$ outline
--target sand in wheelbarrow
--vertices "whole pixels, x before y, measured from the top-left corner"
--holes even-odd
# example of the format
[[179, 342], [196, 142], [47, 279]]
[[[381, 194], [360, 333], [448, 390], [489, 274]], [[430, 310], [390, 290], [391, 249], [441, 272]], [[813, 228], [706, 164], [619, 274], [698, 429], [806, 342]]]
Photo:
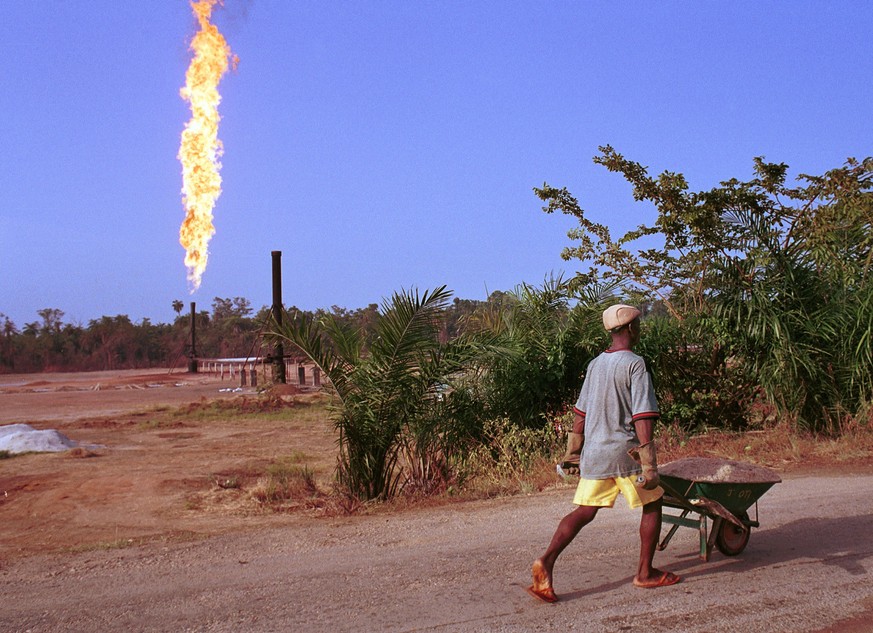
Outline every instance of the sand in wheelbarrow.
[[768, 468], [744, 462], [719, 458], [697, 457], [688, 457], [658, 467], [659, 473], [690, 481], [712, 483], [732, 483], [736, 484], [769, 483], [778, 483], [782, 480], [776, 472]]

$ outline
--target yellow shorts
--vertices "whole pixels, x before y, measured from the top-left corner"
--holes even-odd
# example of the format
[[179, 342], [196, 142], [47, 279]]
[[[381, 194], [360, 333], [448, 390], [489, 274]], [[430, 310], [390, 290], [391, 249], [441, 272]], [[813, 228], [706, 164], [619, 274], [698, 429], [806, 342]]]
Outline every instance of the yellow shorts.
[[663, 496], [664, 490], [660, 487], [650, 490], [639, 488], [634, 483], [638, 475], [627, 477], [619, 477], [599, 480], [581, 478], [578, 484], [573, 503], [581, 506], [612, 507], [620, 491], [623, 495], [631, 508], [636, 508], [658, 500]]

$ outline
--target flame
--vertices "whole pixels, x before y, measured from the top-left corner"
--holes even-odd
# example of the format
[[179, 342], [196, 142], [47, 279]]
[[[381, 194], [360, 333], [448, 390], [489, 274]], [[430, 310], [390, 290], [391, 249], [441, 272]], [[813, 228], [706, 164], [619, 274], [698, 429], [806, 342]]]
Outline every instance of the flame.
[[186, 217], [180, 229], [180, 242], [186, 250], [185, 262], [192, 293], [199, 288], [208, 259], [208, 244], [215, 231], [212, 211], [221, 192], [220, 159], [224, 148], [218, 137], [218, 106], [221, 99], [217, 86], [232, 61], [234, 68], [238, 60], [232, 53], [224, 37], [210, 21], [213, 6], [220, 0], [199, 0], [190, 3], [200, 26], [190, 45], [193, 57], [186, 73], [186, 85], [180, 89], [180, 96], [190, 104], [191, 116], [182, 133], [178, 158], [182, 165], [183, 184], [182, 201], [186, 211]]

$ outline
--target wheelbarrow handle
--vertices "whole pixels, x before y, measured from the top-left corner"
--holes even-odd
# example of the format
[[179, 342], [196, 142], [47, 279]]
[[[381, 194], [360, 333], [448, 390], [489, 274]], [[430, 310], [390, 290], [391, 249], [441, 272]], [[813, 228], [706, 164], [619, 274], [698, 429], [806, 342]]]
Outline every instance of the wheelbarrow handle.
[[[659, 486], [667, 493], [678, 500], [687, 501], [685, 495], [680, 494], [673, 488], [662, 479], [660, 479]], [[640, 485], [644, 484], [647, 480], [643, 475], [639, 475], [636, 480], [637, 484]]]

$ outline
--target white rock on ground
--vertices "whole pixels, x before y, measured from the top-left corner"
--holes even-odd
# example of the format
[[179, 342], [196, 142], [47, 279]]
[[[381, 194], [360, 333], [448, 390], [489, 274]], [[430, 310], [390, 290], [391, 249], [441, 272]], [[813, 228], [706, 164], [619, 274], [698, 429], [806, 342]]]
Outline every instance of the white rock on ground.
[[79, 444], [56, 430], [37, 430], [26, 424], [13, 424], [0, 426], [0, 451], [5, 451], [11, 453], [40, 452], [57, 452], [64, 451], [77, 446]]

